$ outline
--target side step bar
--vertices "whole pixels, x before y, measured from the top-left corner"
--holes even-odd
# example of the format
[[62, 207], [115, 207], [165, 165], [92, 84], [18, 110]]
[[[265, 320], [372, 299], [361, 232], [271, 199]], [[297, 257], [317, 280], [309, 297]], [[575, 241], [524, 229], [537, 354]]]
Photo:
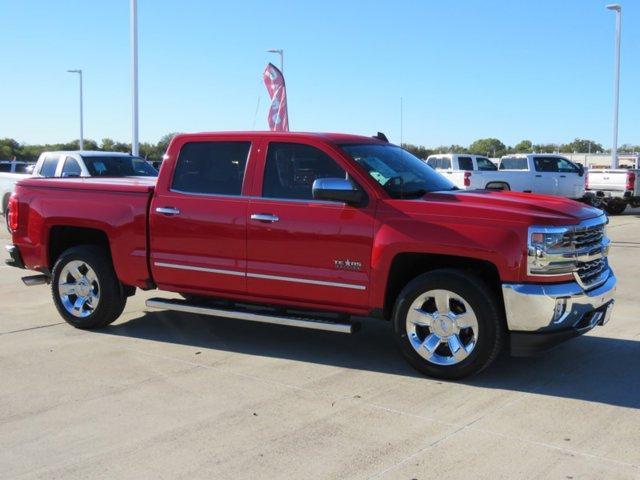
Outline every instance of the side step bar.
[[359, 323], [341, 322], [334, 322], [321, 319], [315, 319], [292, 316], [278, 316], [269, 314], [249, 312], [249, 311], [214, 308], [204, 305], [198, 305], [175, 299], [151, 298], [146, 301], [146, 307], [198, 314], [241, 320], [282, 325], [342, 333], [353, 333], [359, 329]]

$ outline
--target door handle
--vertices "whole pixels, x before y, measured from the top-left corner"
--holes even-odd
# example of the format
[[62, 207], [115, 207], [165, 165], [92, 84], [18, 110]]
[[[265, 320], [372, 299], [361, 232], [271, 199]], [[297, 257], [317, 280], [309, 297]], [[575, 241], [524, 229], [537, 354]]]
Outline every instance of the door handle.
[[540, 174], [534, 176], [537, 178], [541, 178], [543, 176]]
[[267, 223], [272, 223], [280, 221], [278, 216], [270, 214], [251, 214], [250, 218], [253, 220], [262, 222]]
[[566, 175], [560, 175], [560, 178], [566, 178]]
[[154, 210], [158, 213], [164, 214], [165, 215], [172, 216], [179, 215], [180, 211], [177, 209], [173, 207], [158, 207]]

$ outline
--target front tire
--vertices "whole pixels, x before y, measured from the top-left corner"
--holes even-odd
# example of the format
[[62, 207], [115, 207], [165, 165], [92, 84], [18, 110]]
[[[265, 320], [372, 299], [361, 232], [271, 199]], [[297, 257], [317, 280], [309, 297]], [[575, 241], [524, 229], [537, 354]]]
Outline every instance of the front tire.
[[606, 203], [604, 207], [604, 208], [608, 214], [613, 215], [619, 215], [623, 213], [627, 206], [626, 202], [620, 201], [611, 201], [607, 203]]
[[491, 364], [501, 350], [505, 336], [503, 316], [496, 300], [496, 294], [479, 278], [459, 270], [443, 269], [428, 272], [417, 277], [406, 285], [399, 295], [394, 308], [392, 320], [395, 339], [407, 361], [419, 371], [428, 376], [446, 379], [459, 379], [479, 372]]
[[107, 326], [118, 318], [124, 309], [127, 298], [125, 292], [116, 275], [109, 255], [102, 248], [95, 246], [79, 246], [68, 249], [60, 255], [54, 266], [51, 286], [53, 299], [56, 307], [61, 316], [71, 325], [80, 329], [94, 329]]

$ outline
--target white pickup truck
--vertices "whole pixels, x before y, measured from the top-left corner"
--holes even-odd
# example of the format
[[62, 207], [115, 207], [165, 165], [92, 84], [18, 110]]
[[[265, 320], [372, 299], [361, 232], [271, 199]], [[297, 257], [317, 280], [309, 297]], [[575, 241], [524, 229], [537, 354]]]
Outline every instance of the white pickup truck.
[[597, 200], [607, 213], [614, 215], [622, 214], [628, 205], [634, 208], [640, 207], [640, 187], [639, 182], [640, 171], [637, 164], [635, 169], [590, 169], [587, 176], [587, 188], [589, 192], [593, 192]]
[[0, 213], [6, 217], [9, 198], [13, 191], [16, 183], [22, 179], [30, 176], [35, 164], [22, 161], [13, 161], [0, 161]]
[[575, 164], [566, 158], [556, 154], [522, 154], [503, 156], [498, 166], [494, 165], [488, 158], [476, 155], [451, 153], [432, 155], [427, 158], [427, 164], [447, 177], [460, 188], [467, 189], [495, 189], [556, 195], [578, 200], [583, 200], [585, 196], [585, 176], [583, 167], [579, 164]]

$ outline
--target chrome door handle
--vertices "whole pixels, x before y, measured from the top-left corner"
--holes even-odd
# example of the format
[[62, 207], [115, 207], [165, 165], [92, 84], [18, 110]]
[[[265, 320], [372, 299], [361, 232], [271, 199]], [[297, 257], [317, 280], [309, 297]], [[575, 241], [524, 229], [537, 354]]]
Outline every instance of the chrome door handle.
[[180, 210], [177, 209], [173, 207], [158, 207], [154, 210], [158, 213], [171, 216], [178, 215], [180, 214]]
[[275, 215], [269, 214], [251, 214], [250, 218], [253, 220], [267, 223], [271, 223], [278, 222], [280, 218]]

